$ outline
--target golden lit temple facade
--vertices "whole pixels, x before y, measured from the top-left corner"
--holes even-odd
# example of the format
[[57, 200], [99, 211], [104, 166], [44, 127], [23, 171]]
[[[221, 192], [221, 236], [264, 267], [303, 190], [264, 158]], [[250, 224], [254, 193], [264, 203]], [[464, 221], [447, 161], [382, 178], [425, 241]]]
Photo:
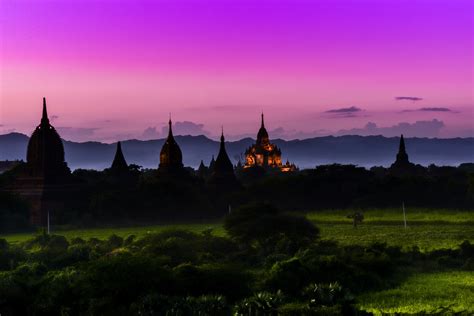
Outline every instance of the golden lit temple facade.
[[262, 167], [268, 169], [279, 170], [283, 172], [295, 171], [297, 167], [293, 164], [291, 164], [287, 161], [284, 165], [282, 162], [281, 157], [281, 150], [274, 144], [270, 143], [269, 136], [264, 124], [264, 116], [262, 112], [261, 121], [261, 126], [259, 130], [257, 135], [257, 139], [256, 143], [247, 149], [245, 153], [245, 163], [244, 168], [258, 167]]

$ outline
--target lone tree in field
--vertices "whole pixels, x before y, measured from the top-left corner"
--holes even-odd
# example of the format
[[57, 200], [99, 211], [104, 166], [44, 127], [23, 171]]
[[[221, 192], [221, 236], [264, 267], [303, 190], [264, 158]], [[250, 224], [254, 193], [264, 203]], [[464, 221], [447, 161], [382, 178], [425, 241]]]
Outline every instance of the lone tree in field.
[[224, 223], [225, 228], [231, 237], [240, 242], [249, 246], [259, 248], [265, 251], [272, 251], [279, 247], [284, 247], [289, 251], [295, 251], [301, 247], [310, 243], [319, 237], [319, 229], [305, 217], [297, 215], [285, 213], [270, 204], [262, 203], [248, 205], [237, 209], [227, 216]]
[[356, 228], [357, 228], [357, 225], [362, 223], [364, 218], [364, 215], [362, 213], [358, 212], [355, 212], [352, 214], [347, 215], [347, 218], [349, 218], [353, 220], [353, 227]]

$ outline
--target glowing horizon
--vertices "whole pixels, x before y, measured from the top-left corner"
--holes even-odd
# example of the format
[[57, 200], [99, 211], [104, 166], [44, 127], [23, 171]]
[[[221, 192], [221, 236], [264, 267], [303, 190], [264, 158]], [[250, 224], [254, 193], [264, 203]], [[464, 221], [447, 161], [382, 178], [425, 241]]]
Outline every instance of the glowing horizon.
[[47, 98], [49, 116], [65, 139], [113, 141], [122, 139], [159, 137], [171, 111], [175, 122], [189, 122], [181, 124], [183, 132], [200, 133], [215, 137], [223, 124], [228, 138], [250, 135], [254, 137], [259, 125], [259, 113], [264, 110], [270, 137], [294, 138], [300, 136], [338, 135], [345, 132], [359, 134], [370, 133], [391, 135], [395, 130], [406, 129], [409, 136], [452, 137], [474, 136], [472, 1], [466, 1], [303, 1], [264, 1], [257, 4], [250, 1], [42, 1], [38, 0], [22, 1], [5, 0], [0, 3], [0, 81], [0, 134], [13, 131], [29, 134], [39, 122], [43, 95]]

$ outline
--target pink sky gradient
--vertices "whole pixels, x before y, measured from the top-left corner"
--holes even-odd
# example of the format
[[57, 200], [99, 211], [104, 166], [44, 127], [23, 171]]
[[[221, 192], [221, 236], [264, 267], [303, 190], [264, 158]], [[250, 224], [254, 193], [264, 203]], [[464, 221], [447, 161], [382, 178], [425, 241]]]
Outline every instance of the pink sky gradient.
[[[379, 133], [391, 136], [389, 127], [408, 122], [407, 135], [438, 137], [474, 136], [473, 64], [473, 5], [471, 0], [427, 0], [225, 1], [138, 1], [86, 0], [80, 1], [0, 0], [0, 134], [13, 130], [29, 134], [39, 121], [43, 96], [47, 97], [49, 114], [65, 139], [114, 141], [119, 139], [161, 137], [169, 111], [177, 122], [187, 121], [204, 125], [199, 127], [189, 123], [181, 124], [181, 133], [202, 133], [215, 137], [223, 124], [227, 133], [236, 137], [255, 134], [259, 124], [259, 113], [264, 110], [269, 131], [282, 127], [274, 136], [289, 138], [348, 133], [368, 134]], [[398, 96], [420, 97], [420, 101], [394, 100]], [[378, 129], [363, 130], [368, 122], [376, 123]], [[360, 111], [325, 112], [353, 107]]]

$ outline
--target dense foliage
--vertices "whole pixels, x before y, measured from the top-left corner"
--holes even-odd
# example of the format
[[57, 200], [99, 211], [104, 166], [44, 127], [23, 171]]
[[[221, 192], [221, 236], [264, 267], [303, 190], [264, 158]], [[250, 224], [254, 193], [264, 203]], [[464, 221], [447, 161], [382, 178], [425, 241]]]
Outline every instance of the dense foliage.
[[[225, 225], [229, 237], [218, 237], [210, 230], [194, 233], [183, 230], [171, 230], [138, 238], [132, 235], [125, 238], [114, 235], [105, 240], [76, 238], [69, 240], [62, 236], [40, 233], [34, 238], [20, 244], [12, 244], [0, 239], [0, 314], [6, 315], [258, 315], [365, 315], [357, 308], [358, 297], [368, 292], [382, 290], [397, 284], [421, 267], [425, 271], [465, 270], [473, 272], [474, 246], [465, 241], [456, 249], [444, 249], [423, 253], [416, 248], [407, 251], [380, 243], [363, 246], [341, 246], [334, 242], [319, 240], [317, 228], [303, 218], [286, 213], [268, 204], [255, 204], [233, 210], [226, 218]], [[288, 227], [279, 224], [284, 218]], [[302, 229], [301, 235], [293, 232], [298, 229]]]
[[[458, 167], [417, 166], [412, 173], [400, 175], [392, 172], [388, 169], [376, 167], [369, 170], [356, 166], [335, 164], [322, 166], [288, 174], [245, 174], [237, 172], [243, 185], [227, 191], [207, 185], [206, 180], [196, 175], [190, 170], [187, 177], [167, 179], [160, 178], [154, 170], [141, 170], [139, 166], [131, 165], [128, 176], [116, 176], [109, 171], [77, 170], [73, 173], [76, 184], [76, 192], [66, 199], [64, 211], [52, 216], [55, 224], [70, 224], [86, 226], [109, 224], [174, 221], [220, 218], [233, 208], [250, 203], [270, 202], [288, 211], [300, 211], [330, 209], [359, 209], [399, 207], [403, 202], [412, 207], [461, 209], [474, 209], [474, 167], [470, 164], [464, 164]], [[8, 192], [2, 192], [0, 198], [0, 231], [24, 228], [28, 220], [28, 205]], [[0, 175], [0, 191], [13, 181], [15, 170]]]

